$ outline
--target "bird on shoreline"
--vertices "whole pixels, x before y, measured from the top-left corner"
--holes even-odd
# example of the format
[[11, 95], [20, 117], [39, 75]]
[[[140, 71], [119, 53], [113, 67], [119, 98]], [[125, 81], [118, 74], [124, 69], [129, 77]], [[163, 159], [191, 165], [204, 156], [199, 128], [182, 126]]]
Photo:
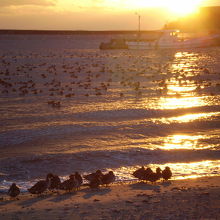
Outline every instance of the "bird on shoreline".
[[103, 175], [104, 174], [100, 171], [102, 170], [98, 170], [94, 173], [93, 173], [86, 175], [83, 176], [86, 180], [90, 182], [97, 178], [100, 178], [101, 179]]
[[81, 176], [78, 172], [75, 172], [74, 176], [75, 174], [75, 179], [76, 179], [78, 183], [76, 188], [79, 189], [83, 182], [83, 180]]
[[152, 169], [148, 167], [148, 168], [145, 169], [143, 165], [142, 167], [133, 172], [133, 176], [139, 179], [139, 180], [143, 180], [147, 181], [148, 179], [149, 174], [153, 173]]
[[115, 173], [114, 175], [113, 171], [109, 171], [108, 173], [102, 176], [101, 180], [102, 184], [105, 184], [106, 186], [111, 183], [115, 181]]
[[82, 176], [90, 183], [86, 184], [84, 185], [88, 185], [91, 188], [98, 188], [102, 183], [102, 178], [104, 175], [101, 170], [97, 170], [96, 172], [86, 175]]
[[161, 169], [158, 167], [156, 170], [156, 172], [153, 172], [148, 175], [147, 180], [151, 182], [152, 183], [156, 183], [156, 181], [160, 179], [162, 176]]
[[70, 178], [61, 183], [60, 188], [61, 189], [66, 191], [70, 191], [69, 192], [73, 190], [73, 189], [77, 189], [77, 188], [79, 184], [77, 179], [76, 179], [75, 175], [72, 174], [68, 177]]
[[18, 186], [14, 183], [10, 186], [10, 187], [8, 191], [8, 195], [11, 197], [15, 198], [16, 197], [20, 194], [20, 190]]
[[90, 184], [87, 184], [90, 188], [95, 189], [99, 187], [102, 183], [101, 178], [99, 176], [95, 176], [89, 183]]
[[35, 185], [28, 189], [28, 191], [32, 194], [40, 194], [46, 191], [50, 186], [51, 182], [51, 178], [53, 178], [53, 174], [49, 173], [50, 174], [47, 174], [46, 180], [42, 180], [38, 181]]
[[143, 165], [142, 167], [134, 171], [132, 175], [140, 180], [143, 180], [145, 173], [145, 169]]
[[164, 167], [166, 168], [162, 171], [162, 178], [166, 181], [172, 177], [172, 172], [170, 168], [171, 167], [166, 166], [168, 167]]
[[[88, 174], [83, 176], [89, 183], [87, 184], [83, 184], [83, 179], [81, 175], [77, 172], [70, 175], [68, 179], [61, 183], [60, 177], [51, 173], [47, 173], [46, 180], [40, 180], [30, 188], [27, 190], [32, 194], [40, 194], [44, 192], [48, 189], [51, 190], [55, 189], [59, 189], [67, 191], [78, 190], [81, 185], [88, 186], [93, 189], [97, 188], [101, 185], [107, 185], [114, 182], [116, 177], [112, 170], [105, 174], [103, 174], [101, 170], [97, 170], [96, 172]], [[155, 183], [162, 178], [166, 181], [172, 177], [172, 172], [170, 167], [166, 166], [164, 170], [161, 170], [160, 167], [156, 167], [156, 172], [153, 172], [151, 168], [146, 168], [143, 166], [133, 172], [132, 175], [140, 180], [148, 181], [152, 183]], [[18, 186], [14, 182], [10, 187], [7, 194], [11, 197], [15, 197], [20, 194], [20, 190]]]
[[153, 173], [152, 169], [148, 167], [145, 171], [144, 174], [143, 180], [148, 181], [148, 177]]
[[58, 189], [59, 189], [61, 184], [61, 180], [60, 180], [59, 176], [55, 175], [51, 173], [50, 176], [50, 186], [48, 188], [49, 190]]

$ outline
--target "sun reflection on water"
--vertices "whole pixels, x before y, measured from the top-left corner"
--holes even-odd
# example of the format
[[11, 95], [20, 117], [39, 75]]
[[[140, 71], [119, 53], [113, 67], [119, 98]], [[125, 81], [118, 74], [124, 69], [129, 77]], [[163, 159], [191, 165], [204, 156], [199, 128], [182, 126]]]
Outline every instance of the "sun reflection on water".
[[[163, 170], [166, 166], [170, 167], [172, 171], [172, 180], [189, 179], [202, 177], [209, 176], [219, 176], [220, 174], [220, 168], [219, 166], [220, 160], [203, 160], [205, 161], [200, 161], [188, 163], [176, 163], [156, 164], [147, 164], [146, 163], [145, 168], [150, 167], [154, 172], [158, 166], [159, 167]], [[117, 176], [121, 176], [120, 177], [119, 181], [129, 181], [137, 179], [133, 177], [132, 174], [137, 168], [140, 168], [140, 166], [133, 166], [131, 167], [121, 167], [117, 169], [114, 170]]]
[[201, 97], [182, 97], [178, 98], [174, 97], [161, 97], [159, 100], [158, 107], [162, 109], [169, 109], [186, 108], [199, 106], [203, 106], [205, 104], [203, 98]]
[[189, 80], [189, 77], [195, 76], [199, 73], [199, 69], [197, 65], [198, 56], [199, 55], [195, 53], [181, 52], [177, 52], [174, 56], [174, 60], [171, 65], [169, 69], [170, 74], [171, 72], [171, 77], [165, 80], [165, 82], [160, 84], [162, 91], [165, 91], [167, 95], [175, 95], [193, 97], [195, 92], [198, 87], [197, 83], [193, 80]]
[[197, 86], [193, 85], [181, 86], [177, 84], [178, 85], [174, 84], [173, 85], [169, 85], [168, 88], [168, 94], [167, 92], [168, 96], [170, 94], [181, 93], [185, 93], [195, 91], [193, 90], [197, 89]]
[[176, 179], [181, 179], [196, 178], [204, 176], [210, 176], [219, 175], [219, 164], [220, 160], [213, 161], [209, 160], [204, 160], [206, 161], [202, 161], [187, 163], [175, 163], [165, 164], [168, 166], [173, 170], [173, 178]]
[[198, 55], [197, 53], [181, 52], [178, 52], [174, 55], [175, 59], [171, 67], [171, 71], [173, 72], [184, 73], [184, 76], [193, 76], [194, 74], [194, 69], [197, 68], [197, 63], [195, 62], [199, 60]]
[[185, 135], [177, 134], [179, 135], [174, 135], [166, 137], [165, 141], [164, 139], [164, 144], [159, 148], [167, 150], [176, 149], [200, 149], [209, 148], [209, 146], [205, 147], [206, 146], [203, 146], [199, 148], [198, 144], [198, 140], [204, 138], [202, 135], [198, 135], [194, 136], [190, 135]]
[[216, 116], [220, 115], [220, 112], [211, 112], [209, 113], [200, 113], [188, 114], [176, 117], [167, 118], [163, 118], [161, 121], [164, 123], [168, 123], [168, 124], [172, 122], [178, 122], [185, 123], [194, 121], [200, 119], [207, 119], [213, 117], [211, 116]]

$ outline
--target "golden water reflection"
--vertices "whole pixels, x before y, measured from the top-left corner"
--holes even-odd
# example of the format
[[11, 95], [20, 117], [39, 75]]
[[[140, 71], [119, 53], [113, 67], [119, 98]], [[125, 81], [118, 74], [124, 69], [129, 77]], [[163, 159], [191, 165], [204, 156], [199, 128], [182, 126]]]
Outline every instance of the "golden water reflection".
[[205, 138], [204, 135], [186, 135], [179, 134], [175, 135], [172, 135], [165, 138], [164, 143], [160, 148], [163, 149], [167, 150], [178, 149], [207, 149], [211, 147], [208, 144], [207, 146], [201, 145], [203, 146], [198, 145], [198, 141]]
[[177, 117], [169, 118], [170, 121], [188, 122], [200, 119], [206, 119], [215, 115], [215, 116], [220, 114], [220, 112], [212, 112], [208, 113], [202, 113], [188, 114], [181, 116]]
[[[174, 95], [179, 96], [175, 99], [176, 98], [165, 98], [166, 100], [166, 104], [168, 100], [168, 105], [175, 102], [175, 106], [179, 106], [180, 102], [184, 101], [183, 105], [185, 106], [183, 107], [189, 107], [193, 105], [198, 105], [197, 100], [198, 102], [198, 98], [194, 97], [195, 94], [198, 88], [202, 88], [197, 86], [197, 83], [192, 79], [191, 81], [189, 77], [198, 75], [199, 71], [200, 71], [197, 64], [198, 58], [198, 54], [194, 53], [182, 52], [177, 52], [174, 56], [174, 60], [171, 65], [168, 71], [172, 73], [171, 78], [166, 79], [164, 83], [161, 84], [162, 88], [161, 86], [162, 91], [166, 93], [166, 95]], [[181, 97], [185, 97], [189, 97], [184, 99], [178, 99]], [[192, 102], [193, 101], [192, 105], [188, 102]]]
[[209, 160], [204, 160], [206, 161], [202, 161], [187, 163], [170, 163], [165, 165], [168, 166], [169, 166], [173, 172], [173, 179], [183, 179], [196, 178], [204, 176], [215, 176], [220, 174], [220, 170], [219, 163], [220, 165], [220, 160], [213, 160], [215, 161]]
[[198, 54], [196, 53], [181, 52], [177, 52], [174, 56], [175, 58], [172, 65], [170, 70], [173, 72], [183, 73], [185, 77], [186, 76], [192, 76], [196, 73], [194, 71], [197, 67], [197, 62], [199, 58]]
[[[210, 112], [208, 113], [201, 113], [187, 114], [175, 117], [166, 118], [162, 118], [160, 121], [163, 123], [165, 123], [169, 124], [173, 122], [177, 122], [184, 123], [195, 121], [193, 120], [206, 119], [211, 118], [213, 116], [219, 116], [220, 114], [220, 112]], [[155, 120], [155, 121], [156, 122], [158, 119]]]
[[[164, 169], [167, 165], [171, 168], [173, 175], [171, 180], [189, 179], [202, 177], [209, 176], [219, 176], [220, 174], [220, 168], [219, 163], [220, 165], [220, 160], [205, 160], [203, 161], [192, 162], [182, 163], [176, 163], [156, 164], [145, 164], [145, 168], [150, 167], [154, 172], [158, 166], [162, 169]], [[140, 166], [134, 166], [130, 167], [121, 167], [117, 169], [114, 170], [115, 174], [120, 177], [119, 179], [120, 181], [124, 181], [135, 180], [135, 179], [132, 175], [133, 172], [138, 168], [140, 168]]]
[[171, 84], [167, 86], [168, 90], [167, 94], [169, 95], [174, 94], [179, 94], [184, 95], [181, 93], [186, 93], [194, 91], [196, 88], [197, 90], [197, 86], [193, 84], [189, 85], [181, 85], [181, 86], [177, 84]]
[[199, 80], [201, 75], [205, 72], [201, 67], [200, 62], [201, 64], [201, 56], [197, 53], [191, 52], [187, 52], [181, 51], [183, 52], [178, 52], [174, 55], [174, 59], [171, 63], [168, 69], [167, 79], [162, 79], [159, 83], [159, 90], [162, 95], [159, 99], [158, 104], [158, 108], [165, 109], [187, 108], [191, 107], [200, 106], [205, 106], [210, 103], [205, 102], [205, 96], [198, 97], [204, 87], [205, 87], [204, 83]]
[[183, 108], [196, 107], [205, 105], [203, 97], [182, 97], [178, 98], [174, 97], [162, 97], [159, 99], [158, 108], [163, 109], [172, 109]]

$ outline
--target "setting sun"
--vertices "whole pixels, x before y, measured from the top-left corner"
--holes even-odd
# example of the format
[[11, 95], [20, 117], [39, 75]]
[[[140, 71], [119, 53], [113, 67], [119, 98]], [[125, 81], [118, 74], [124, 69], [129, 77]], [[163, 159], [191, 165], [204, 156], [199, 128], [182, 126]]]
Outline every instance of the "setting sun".
[[116, 1], [119, 6], [120, 4], [121, 9], [124, 8], [128, 8], [132, 10], [137, 10], [145, 8], [153, 8], [157, 7], [158, 8], [162, 8], [166, 9], [173, 14], [180, 16], [183, 16], [192, 13], [196, 12], [201, 5], [203, 1], [204, 0], [192, 0], [194, 1], [188, 0], [183, 1], [169, 0], [156, 0], [152, 2], [153, 1], [139, 0], [134, 1], [132, 0], [125, 1], [123, 0], [114, 0], [113, 2], [105, 1], [106, 5], [116, 6], [115, 5]]
[[179, 1], [173, 0], [169, 0], [165, 2], [165, 7], [173, 13], [174, 13], [180, 16], [182, 15], [183, 16], [192, 13], [196, 12], [201, 5], [201, 4], [203, 0], [198, 0], [190, 1], [192, 0]]

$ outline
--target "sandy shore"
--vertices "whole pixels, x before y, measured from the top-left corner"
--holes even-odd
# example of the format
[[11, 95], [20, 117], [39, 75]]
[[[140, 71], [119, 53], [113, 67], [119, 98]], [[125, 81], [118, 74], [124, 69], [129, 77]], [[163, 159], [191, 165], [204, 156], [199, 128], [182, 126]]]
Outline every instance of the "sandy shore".
[[11, 199], [5, 194], [0, 195], [0, 219], [75, 219], [135, 219], [194, 219], [220, 219], [220, 177], [202, 177], [204, 178], [171, 181], [166, 183], [161, 182], [154, 185], [138, 182], [118, 184], [107, 187], [102, 187], [96, 190], [92, 190], [83, 186], [78, 192], [66, 193], [61, 192], [53, 193], [48, 193], [41, 196], [31, 195], [27, 193], [23, 193], [16, 199]]

